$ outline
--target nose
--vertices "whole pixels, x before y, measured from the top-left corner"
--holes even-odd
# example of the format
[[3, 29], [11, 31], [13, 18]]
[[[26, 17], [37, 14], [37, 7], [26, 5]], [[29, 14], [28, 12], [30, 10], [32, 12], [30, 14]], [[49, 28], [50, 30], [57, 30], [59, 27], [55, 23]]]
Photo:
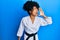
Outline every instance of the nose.
[[38, 12], [37, 8], [36, 11], [37, 12]]

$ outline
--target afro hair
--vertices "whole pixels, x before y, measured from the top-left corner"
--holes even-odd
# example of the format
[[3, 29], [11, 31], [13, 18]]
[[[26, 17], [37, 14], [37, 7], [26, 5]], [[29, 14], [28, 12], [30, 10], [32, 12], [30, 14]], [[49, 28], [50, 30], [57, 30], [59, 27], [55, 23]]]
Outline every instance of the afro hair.
[[28, 12], [32, 10], [35, 5], [38, 10], [39, 8], [39, 4], [37, 2], [33, 1], [28, 1], [23, 5], [23, 9]]

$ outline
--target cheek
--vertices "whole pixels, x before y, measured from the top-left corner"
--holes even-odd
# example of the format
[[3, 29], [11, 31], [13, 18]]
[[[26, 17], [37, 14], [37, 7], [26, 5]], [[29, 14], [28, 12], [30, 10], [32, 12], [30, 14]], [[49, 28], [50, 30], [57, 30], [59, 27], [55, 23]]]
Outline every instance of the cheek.
[[34, 14], [35, 16], [39, 14], [35, 12], [33, 12], [33, 16]]
[[37, 13], [38, 11], [39, 10], [35, 9], [34, 12]]
[[33, 13], [36, 14], [39, 12], [36, 10], [34, 10]]

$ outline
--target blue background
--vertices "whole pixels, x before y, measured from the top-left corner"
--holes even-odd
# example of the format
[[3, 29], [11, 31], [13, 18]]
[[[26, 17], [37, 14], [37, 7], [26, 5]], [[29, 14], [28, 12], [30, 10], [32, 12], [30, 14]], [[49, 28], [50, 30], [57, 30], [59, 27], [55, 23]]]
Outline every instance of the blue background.
[[[23, 5], [27, 0], [0, 0], [0, 40], [17, 40], [17, 36], [16, 36], [19, 26], [22, 16], [23, 17], [28, 15], [27, 12], [22, 9]], [[35, 0], [36, 1], [38, 2], [41, 7], [44, 11], [47, 16], [51, 16], [53, 20], [53, 24], [45, 26], [40, 28], [38, 33], [39, 35], [39, 40], [60, 40], [60, 22], [59, 24], [60, 20], [59, 18], [60, 16], [59, 12], [60, 14], [60, 7], [59, 9], [60, 5], [59, 1], [60, 1], [60, 0]], [[23, 40], [23, 38], [21, 39]], [[33, 0], [33, 1], [34, 1], [34, 0]]]

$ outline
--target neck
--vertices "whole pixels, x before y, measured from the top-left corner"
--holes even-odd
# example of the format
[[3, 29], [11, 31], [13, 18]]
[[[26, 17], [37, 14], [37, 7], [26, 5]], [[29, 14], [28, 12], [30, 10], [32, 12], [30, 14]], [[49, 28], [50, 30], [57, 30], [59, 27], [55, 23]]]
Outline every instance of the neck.
[[30, 16], [31, 19], [35, 19], [35, 16], [31, 15]]
[[33, 24], [35, 20], [35, 16], [31, 15], [30, 14], [30, 18], [32, 23]]

